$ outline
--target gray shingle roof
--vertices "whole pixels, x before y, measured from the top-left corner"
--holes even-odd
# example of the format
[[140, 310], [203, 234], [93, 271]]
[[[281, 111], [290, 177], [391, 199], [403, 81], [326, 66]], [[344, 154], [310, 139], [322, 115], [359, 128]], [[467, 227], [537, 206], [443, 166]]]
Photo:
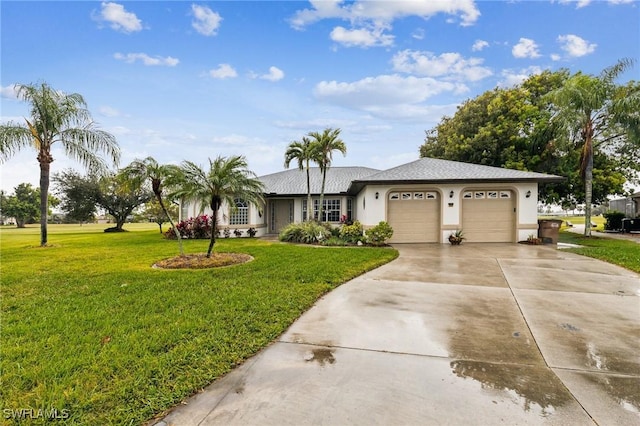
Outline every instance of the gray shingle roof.
[[562, 180], [562, 177], [553, 175], [495, 167], [446, 160], [430, 158], [421, 158], [421, 159], [364, 177], [356, 180], [364, 184], [407, 181], [412, 182], [446, 182], [469, 181], [555, 181]]
[[[300, 170], [296, 168], [259, 177], [259, 179], [265, 186], [265, 192], [268, 196], [270, 194], [287, 195], [307, 195], [306, 170]], [[335, 194], [346, 193], [352, 182], [380, 171], [380, 170], [364, 167], [332, 167], [327, 170], [327, 174], [325, 186], [325, 194]], [[310, 170], [310, 175], [311, 193], [318, 195], [321, 191], [322, 175], [319, 168], [313, 166]]]
[[[545, 181], [560, 181], [564, 179], [560, 176], [452, 161], [428, 158], [421, 159], [383, 171], [365, 167], [332, 167], [328, 169], [325, 192], [327, 194], [356, 193], [367, 184], [425, 183], [466, 182], [474, 182]], [[306, 182], [306, 170], [292, 169], [259, 177], [265, 186], [265, 194], [270, 195], [306, 195], [307, 191]], [[319, 167], [310, 168], [311, 192], [316, 195], [320, 193], [322, 176]]]

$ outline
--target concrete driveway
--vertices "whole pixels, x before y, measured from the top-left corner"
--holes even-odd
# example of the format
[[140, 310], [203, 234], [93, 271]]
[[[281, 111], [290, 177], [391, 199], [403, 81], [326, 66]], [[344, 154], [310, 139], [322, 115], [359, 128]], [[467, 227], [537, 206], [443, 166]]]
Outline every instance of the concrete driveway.
[[466, 244], [456, 247], [445, 245], [398, 245], [399, 259], [349, 282], [324, 297], [271, 346], [170, 413], [158, 425], [445, 425], [534, 424], [575, 425], [640, 425], [640, 276], [624, 269], [549, 247], [508, 244]]

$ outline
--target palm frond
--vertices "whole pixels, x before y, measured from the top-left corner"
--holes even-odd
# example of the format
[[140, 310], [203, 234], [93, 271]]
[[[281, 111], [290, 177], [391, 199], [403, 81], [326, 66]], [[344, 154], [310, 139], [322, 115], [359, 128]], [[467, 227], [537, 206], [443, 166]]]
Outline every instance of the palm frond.
[[4, 162], [23, 149], [30, 146], [36, 148], [30, 130], [26, 127], [12, 122], [0, 126], [0, 162]]

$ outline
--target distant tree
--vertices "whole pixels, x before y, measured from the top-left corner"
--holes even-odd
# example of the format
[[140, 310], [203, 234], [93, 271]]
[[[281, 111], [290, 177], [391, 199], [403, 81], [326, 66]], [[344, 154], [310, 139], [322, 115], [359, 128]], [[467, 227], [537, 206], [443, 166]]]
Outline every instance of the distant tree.
[[[585, 223], [589, 224], [591, 220], [592, 203], [596, 202], [593, 196], [594, 179], [596, 175], [595, 162], [597, 151], [604, 155], [608, 151], [627, 152], [640, 152], [640, 84], [634, 83], [620, 85], [616, 83], [616, 79], [633, 65], [633, 61], [624, 59], [602, 71], [599, 76], [586, 75], [579, 72], [571, 76], [562, 87], [549, 94], [549, 98], [557, 108], [553, 121], [565, 131], [568, 139], [580, 148], [581, 155], [578, 169], [584, 183]], [[591, 236], [591, 226], [585, 226], [584, 236]], [[639, 169], [637, 155], [632, 163], [634, 168]]]
[[161, 235], [163, 231], [162, 227], [163, 223], [168, 222], [169, 220], [165, 211], [168, 211], [170, 215], [174, 215], [174, 216], [178, 214], [178, 206], [175, 204], [171, 204], [167, 207], [164, 207], [159, 204], [157, 200], [153, 200], [146, 203], [142, 212], [141, 211], [141, 216], [150, 221], [158, 224]]
[[310, 179], [310, 164], [312, 161], [318, 163], [320, 162], [317, 148], [312, 140], [305, 136], [301, 141], [293, 141], [286, 149], [284, 167], [289, 168], [291, 161], [297, 160], [299, 170], [306, 170], [307, 190], [307, 220], [310, 220], [313, 216], [313, 210], [311, 194]]
[[[543, 203], [584, 202], [584, 191], [577, 165], [580, 160], [580, 148], [569, 142], [561, 124], [552, 119], [555, 106], [549, 94], [561, 88], [570, 77], [567, 70], [553, 72], [548, 71], [530, 77], [521, 84], [511, 88], [499, 88], [488, 91], [473, 99], [468, 100], [458, 107], [454, 117], [444, 117], [438, 125], [426, 133], [425, 143], [420, 147], [420, 156], [429, 157], [500, 167], [560, 175], [566, 178], [563, 182], [541, 184], [539, 198]], [[620, 162], [618, 158], [603, 153], [597, 157], [598, 173], [595, 181], [599, 200], [604, 200], [608, 195], [620, 192], [626, 176], [620, 169]]]
[[263, 193], [264, 187], [253, 172], [249, 170], [245, 158], [240, 156], [223, 157], [219, 156], [214, 160], [209, 159], [209, 169], [206, 170], [191, 161], [185, 161], [181, 164], [180, 173], [175, 181], [175, 189], [172, 196], [188, 201], [194, 201], [199, 202], [201, 206], [208, 206], [212, 212], [211, 237], [206, 257], [211, 257], [215, 242], [218, 216], [220, 208], [224, 202], [233, 208], [235, 204], [235, 199], [241, 199], [251, 204], [258, 205], [264, 202]]
[[[180, 254], [184, 254], [181, 236], [171, 217], [171, 215], [163, 199], [163, 192], [165, 184], [173, 178], [179, 173], [178, 167], [173, 165], [161, 165], [152, 157], [148, 157], [143, 160], [136, 159], [128, 166], [123, 171], [126, 177], [132, 182], [134, 186], [141, 187], [146, 181], [150, 182], [152, 191], [159, 205], [163, 211], [165, 218], [169, 221], [176, 236], [178, 242]], [[162, 232], [162, 226], [160, 222], [160, 228]]]
[[15, 218], [17, 227], [24, 228], [26, 223], [33, 223], [39, 216], [39, 192], [28, 183], [22, 183], [14, 188], [14, 194], [9, 196], [2, 194], [0, 208], [2, 216]]
[[[336, 129], [326, 128], [322, 133], [316, 132], [311, 132], [307, 135], [311, 138], [315, 153], [314, 157], [319, 166], [322, 176], [321, 192], [320, 196], [318, 214], [318, 219], [323, 221], [324, 197], [326, 178], [326, 174], [332, 163], [332, 155], [333, 151], [338, 151], [345, 155], [347, 151], [346, 145], [339, 137], [341, 129]], [[308, 211], [312, 211], [312, 206], [308, 206]]]
[[96, 173], [106, 170], [107, 166], [99, 154], [105, 154], [116, 164], [119, 158], [119, 148], [114, 136], [104, 131], [96, 129], [83, 97], [78, 93], [66, 94], [55, 90], [45, 83], [26, 85], [16, 85], [18, 97], [31, 104], [31, 119], [25, 119], [26, 125], [10, 122], [0, 126], [0, 160], [4, 161], [23, 149], [29, 147], [34, 148], [38, 154], [37, 159], [40, 165], [40, 246], [46, 246], [48, 241], [47, 226], [50, 174], [50, 165], [53, 161], [52, 150], [53, 145], [58, 142], [62, 147], [66, 155], [74, 159]]
[[99, 190], [95, 197], [95, 203], [100, 207], [107, 211], [116, 220], [116, 226], [105, 230], [105, 232], [122, 232], [124, 223], [136, 208], [147, 202], [153, 198], [153, 193], [146, 188], [139, 186], [128, 178], [127, 174], [122, 172], [116, 173], [112, 173], [102, 177], [98, 180]]
[[53, 179], [57, 187], [57, 193], [61, 201], [60, 208], [66, 215], [68, 221], [81, 223], [93, 221], [97, 210], [96, 200], [100, 191], [100, 186], [96, 177], [89, 176], [85, 177], [81, 175], [73, 169], [67, 169], [62, 172], [54, 174]]

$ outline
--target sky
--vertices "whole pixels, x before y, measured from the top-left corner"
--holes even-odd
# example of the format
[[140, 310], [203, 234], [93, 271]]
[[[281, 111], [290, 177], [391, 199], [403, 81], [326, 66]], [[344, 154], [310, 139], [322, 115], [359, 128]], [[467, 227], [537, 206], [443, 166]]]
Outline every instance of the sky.
[[[622, 58], [631, 58], [637, 62], [619, 81], [640, 80], [640, 2], [624, 0], [476, 1], [469, 0], [301, 1], [17, 1], [0, 1], [0, 123], [24, 121], [29, 115], [29, 105], [16, 98], [14, 85], [45, 82], [55, 89], [83, 96], [96, 124], [116, 137], [122, 152], [119, 167], [152, 155], [161, 165], [189, 160], [208, 168], [208, 157], [245, 155], [250, 169], [259, 176], [282, 171], [286, 146], [313, 131], [339, 127], [348, 155], [334, 154], [333, 166], [362, 166], [385, 169], [415, 160], [426, 131], [436, 126], [443, 116], [452, 116], [459, 104], [496, 87], [511, 87], [534, 73], [562, 69], [596, 75]], [[0, 189], [10, 192], [24, 181], [38, 187], [39, 169], [34, 150], [26, 149], [1, 164]], [[68, 168], [85, 171], [54, 144], [52, 174]]]

